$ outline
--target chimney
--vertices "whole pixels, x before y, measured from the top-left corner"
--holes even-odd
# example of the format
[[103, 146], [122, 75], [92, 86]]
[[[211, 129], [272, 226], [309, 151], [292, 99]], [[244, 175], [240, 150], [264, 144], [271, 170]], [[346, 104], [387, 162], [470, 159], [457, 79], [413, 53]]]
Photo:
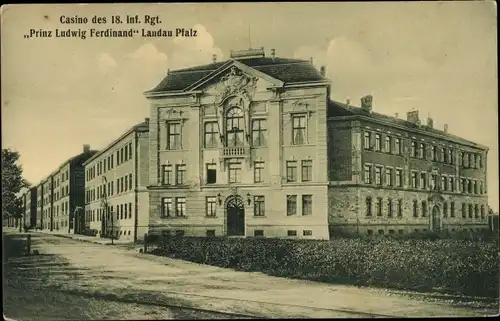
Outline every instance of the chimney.
[[271, 55], [272, 59], [275, 59], [275, 49], [273, 49], [275, 48], [271, 49]]
[[395, 113], [395, 118], [398, 118], [399, 117], [399, 113]]
[[310, 63], [313, 64], [313, 57], [310, 57]]
[[213, 54], [212, 57], [212, 62], [215, 63], [216, 63], [217, 56], [215, 55], [217, 54]]
[[413, 111], [407, 112], [407, 121], [412, 122], [410, 123], [418, 124], [420, 123], [419, 116], [419, 111], [417, 110], [415, 111]]
[[448, 124], [444, 124], [444, 132], [447, 133], [448, 133]]
[[372, 108], [372, 103], [373, 97], [372, 95], [368, 95], [361, 98], [361, 106], [362, 110], [366, 111], [371, 112]]
[[320, 72], [323, 77], [325, 77], [326, 73], [326, 68], [325, 66], [321, 66], [320, 68]]
[[350, 100], [348, 97], [346, 100], [346, 107], [350, 107]]
[[84, 144], [83, 147], [83, 153], [89, 153], [90, 151], [90, 145], [86, 144]]
[[149, 118], [145, 118], [146, 125], [147, 124], [149, 124]]
[[432, 129], [434, 124], [433, 121], [434, 120], [430, 117], [428, 117], [427, 122], [427, 126]]

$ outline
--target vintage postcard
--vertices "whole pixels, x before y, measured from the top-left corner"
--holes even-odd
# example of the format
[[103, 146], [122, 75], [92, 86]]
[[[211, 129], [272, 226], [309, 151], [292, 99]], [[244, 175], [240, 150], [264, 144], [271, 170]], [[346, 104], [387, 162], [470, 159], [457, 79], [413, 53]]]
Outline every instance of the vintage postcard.
[[493, 1], [417, 2], [78, 4], [45, 4], [7, 5], [1, 6], [1, 31], [3, 315], [7, 320], [216, 319], [427, 317], [477, 317], [499, 315], [498, 143], [497, 6]]

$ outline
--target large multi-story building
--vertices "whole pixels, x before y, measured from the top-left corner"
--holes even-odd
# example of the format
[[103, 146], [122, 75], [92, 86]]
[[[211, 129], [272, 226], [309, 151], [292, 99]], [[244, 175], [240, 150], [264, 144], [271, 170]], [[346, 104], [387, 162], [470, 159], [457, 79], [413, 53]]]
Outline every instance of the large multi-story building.
[[336, 102], [331, 102], [328, 110], [329, 200], [329, 223], [333, 230], [339, 229], [371, 234], [400, 233], [431, 230], [435, 231], [446, 230], [451, 232], [466, 229], [488, 229], [487, 208], [487, 161], [488, 148], [448, 133], [447, 124], [442, 131], [433, 127], [433, 119], [429, 118], [424, 126], [419, 118], [418, 111], [408, 112], [406, 120], [373, 112], [371, 95], [362, 98], [360, 108]]
[[36, 188], [36, 227], [43, 230], [57, 230], [66, 231], [71, 234], [74, 230], [74, 215], [80, 208], [83, 212], [84, 204], [84, 191], [85, 187], [83, 163], [98, 151], [91, 150], [89, 145], [84, 145], [83, 152], [63, 162], [55, 171], [42, 180]]
[[328, 226], [327, 123], [327, 111], [330, 83], [309, 61], [265, 56], [263, 49], [232, 52], [230, 60], [170, 72], [158, 86], [145, 94], [150, 101], [150, 233], [171, 233], [191, 235], [268, 236], [293, 236], [309, 238], [329, 238]]
[[149, 205], [147, 186], [148, 185], [149, 145], [148, 135], [149, 129], [149, 120], [146, 118], [145, 122], [135, 125], [120, 137], [85, 162], [85, 191], [84, 228], [97, 230], [98, 234], [107, 237], [111, 236], [125, 240], [135, 241], [143, 239], [148, 227]]
[[273, 49], [270, 57], [266, 57], [263, 49], [231, 52], [231, 60], [171, 71], [159, 85], [144, 94], [150, 102], [149, 169], [150, 212], [149, 233], [175, 233], [180, 235], [283, 236], [326, 239], [339, 230], [367, 233], [400, 233], [424, 230], [483, 228], [487, 226], [485, 211], [487, 200], [486, 168], [487, 148], [433, 128], [432, 120], [425, 126], [421, 125], [416, 111], [409, 113], [407, 121], [372, 112], [370, 96], [363, 97], [361, 109], [330, 101], [330, 82], [325, 76], [324, 67], [319, 71], [308, 61], [275, 57]]
[[37, 190], [36, 186], [34, 187], [30, 187], [24, 192], [22, 196], [23, 212], [23, 226], [27, 226], [29, 228], [36, 226], [36, 212], [37, 208], [36, 204], [37, 198]]

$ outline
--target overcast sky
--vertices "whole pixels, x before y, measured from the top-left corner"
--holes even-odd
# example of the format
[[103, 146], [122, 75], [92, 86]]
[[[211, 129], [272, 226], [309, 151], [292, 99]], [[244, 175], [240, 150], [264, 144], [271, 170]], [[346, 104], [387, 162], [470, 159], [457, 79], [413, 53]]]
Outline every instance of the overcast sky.
[[[26, 179], [35, 184], [68, 158], [80, 152], [84, 143], [96, 149], [102, 148], [130, 127], [149, 115], [148, 105], [141, 93], [155, 86], [169, 70], [199, 64], [210, 63], [212, 54], [216, 53], [219, 60], [228, 58], [230, 50], [264, 46], [267, 53], [273, 47], [279, 57], [312, 58], [316, 66], [327, 65], [327, 75], [332, 81], [332, 98], [342, 101], [351, 97], [351, 103], [358, 104], [361, 96], [372, 93], [375, 111], [388, 114], [398, 113], [403, 117], [408, 110], [418, 109], [424, 121], [430, 113], [438, 129], [448, 123], [450, 132], [490, 147], [488, 162], [490, 204], [498, 211], [498, 130], [496, 5], [492, 2], [352, 3], [211, 4], [71, 5], [23, 5], [2, 7], [2, 147], [19, 150]], [[163, 29], [194, 28], [198, 30], [197, 38], [118, 38], [114, 39], [22, 38], [31, 29], [83, 29], [116, 27], [109, 23], [111, 15], [159, 15], [162, 23], [152, 28], [142, 24], [137, 28]], [[90, 20], [94, 15], [108, 17], [107, 25], [62, 25], [59, 21], [60, 15], [86, 17]]]

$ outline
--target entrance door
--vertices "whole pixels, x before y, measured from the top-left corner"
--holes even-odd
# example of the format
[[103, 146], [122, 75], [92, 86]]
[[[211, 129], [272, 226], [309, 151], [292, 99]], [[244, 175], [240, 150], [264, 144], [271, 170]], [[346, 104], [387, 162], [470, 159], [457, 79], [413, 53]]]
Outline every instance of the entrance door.
[[240, 196], [231, 196], [228, 200], [226, 204], [227, 220], [227, 236], [245, 236], [245, 230], [244, 205], [243, 201]]
[[441, 221], [440, 210], [438, 206], [436, 205], [435, 205], [432, 210], [431, 221], [431, 229], [432, 231], [439, 232], [441, 227]]

